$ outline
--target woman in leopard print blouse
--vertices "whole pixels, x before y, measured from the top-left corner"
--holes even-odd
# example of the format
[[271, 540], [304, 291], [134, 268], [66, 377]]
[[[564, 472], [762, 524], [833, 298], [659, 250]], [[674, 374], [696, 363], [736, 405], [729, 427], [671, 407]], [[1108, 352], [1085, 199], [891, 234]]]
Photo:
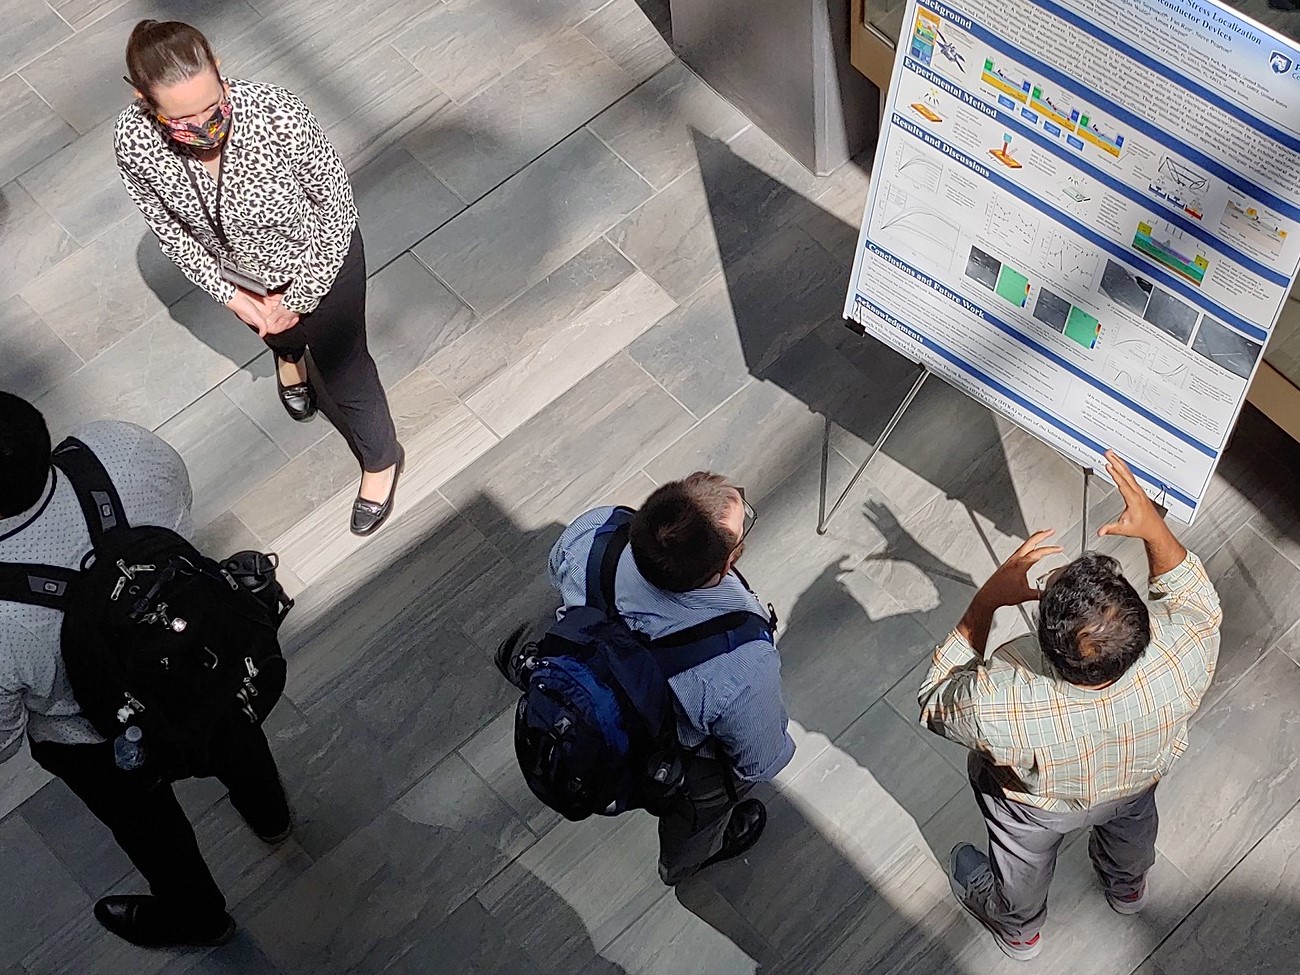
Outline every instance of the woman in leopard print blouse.
[[365, 258], [348, 173], [311, 112], [297, 96], [276, 86], [223, 78], [205, 36], [186, 23], [146, 21], [136, 24], [127, 47], [128, 82], [135, 88], [136, 102], [120, 114], [115, 129], [116, 159], [126, 188], [157, 236], [162, 250], [191, 280], [258, 333], [275, 354], [280, 399], [291, 418], [306, 422], [316, 413], [316, 383], [323, 393], [322, 404], [360, 462], [363, 476], [351, 516], [351, 531], [368, 536], [389, 517], [404, 458], [374, 361], [367, 348], [365, 325]]

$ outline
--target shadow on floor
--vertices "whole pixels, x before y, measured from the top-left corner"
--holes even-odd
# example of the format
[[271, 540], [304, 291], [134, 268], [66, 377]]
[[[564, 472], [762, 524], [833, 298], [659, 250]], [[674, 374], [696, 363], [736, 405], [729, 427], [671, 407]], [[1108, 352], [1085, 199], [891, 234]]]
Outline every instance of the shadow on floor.
[[[777, 366], [782, 354], [830, 320], [841, 319], [849, 271], [802, 228], [819, 223], [818, 239], [830, 237], [856, 240], [857, 229], [763, 172], [723, 144], [696, 131], [694, 139], [735, 326], [749, 372], [757, 378], [777, 384], [852, 437], [872, 444], [918, 375], [918, 367], [874, 339], [845, 332], [838, 348], [853, 369], [831, 376], [788, 373]], [[943, 411], [954, 408], [942, 381], [932, 376], [883, 448], [883, 453], [931, 484], [941, 486], [990, 451], [1002, 452], [1000, 434], [991, 411], [969, 403], [956, 424]], [[988, 518], [1001, 533], [1023, 537], [1029, 533], [1014, 496], [980, 501], [971, 510]], [[757, 212], [753, 221], [738, 224], [730, 215], [745, 207]], [[991, 478], [1007, 472], [1005, 460], [988, 468]], [[839, 492], [831, 485], [831, 501]]]
[[[413, 826], [409, 808], [449, 755], [510, 707], [515, 695], [491, 664], [491, 649], [519, 620], [541, 625], [558, 603], [545, 578], [545, 554], [563, 526], [522, 529], [495, 499], [482, 494], [449, 518], [445, 509], [424, 524], [415, 512], [301, 597], [289, 646], [291, 695], [301, 718], [287, 713], [274, 738], [301, 822], [300, 843], [318, 862], [255, 919], [251, 930], [284, 973], [342, 971], [345, 961], [367, 971], [404, 945], [400, 971], [416, 971], [456, 951], [451, 944], [471, 921], [482, 939], [525, 952], [475, 956], [462, 970], [509, 975], [537, 972], [591, 975], [622, 972], [625, 957], [645, 962], [627, 970], [646, 971], [650, 956], [682, 951], [682, 966], [698, 951], [715, 952], [726, 971], [801, 972], [904, 970], [922, 955], [935, 970], [956, 971], [939, 934], [950, 926], [955, 906], [931, 868], [911, 811], [896, 807], [885, 819], [916, 842], [890, 843], [888, 863], [859, 855], [862, 836], [827, 838], [799, 804], [774, 797], [770, 833], [744, 862], [719, 867], [680, 889], [681, 901], [735, 944], [725, 945], [665, 911], [650, 823], [643, 815], [556, 826], [510, 864], [471, 813], [459, 812], [454, 823], [430, 814]], [[846, 592], [837, 609], [851, 628], [877, 626]], [[510, 757], [501, 773], [512, 804], [531, 803]], [[863, 835], [891, 800], [884, 790], [858, 812]], [[385, 909], [399, 902], [410, 921], [397, 932]], [[796, 677], [807, 661], [796, 653], [784, 665]]]

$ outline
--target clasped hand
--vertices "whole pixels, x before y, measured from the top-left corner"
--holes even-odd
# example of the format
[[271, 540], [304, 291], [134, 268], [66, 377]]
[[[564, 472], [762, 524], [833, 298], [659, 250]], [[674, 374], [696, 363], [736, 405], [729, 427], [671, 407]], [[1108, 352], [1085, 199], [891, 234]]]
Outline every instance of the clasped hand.
[[235, 295], [227, 305], [239, 318], [256, 331], [260, 337], [282, 333], [294, 327], [299, 322], [299, 315], [283, 306], [282, 295], [277, 293], [263, 297], [239, 288]]

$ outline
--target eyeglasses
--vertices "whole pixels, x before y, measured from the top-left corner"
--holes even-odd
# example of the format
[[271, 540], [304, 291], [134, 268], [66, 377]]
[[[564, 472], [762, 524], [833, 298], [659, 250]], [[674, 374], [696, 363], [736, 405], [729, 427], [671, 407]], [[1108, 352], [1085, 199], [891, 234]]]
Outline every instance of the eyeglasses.
[[[210, 126], [219, 122], [229, 106], [229, 95], [226, 89], [226, 81], [218, 74], [218, 80], [222, 88], [222, 95], [215, 103], [200, 111], [186, 117], [171, 118], [155, 110], [152, 115], [162, 125], [170, 129], [181, 128], [188, 126]], [[124, 75], [123, 80], [134, 89], [141, 90], [130, 78]]]
[[756, 520], [757, 514], [755, 510], [746, 499], [744, 487], [734, 486], [742, 503], [744, 513], [742, 525], [742, 530], [738, 544], [744, 541]]

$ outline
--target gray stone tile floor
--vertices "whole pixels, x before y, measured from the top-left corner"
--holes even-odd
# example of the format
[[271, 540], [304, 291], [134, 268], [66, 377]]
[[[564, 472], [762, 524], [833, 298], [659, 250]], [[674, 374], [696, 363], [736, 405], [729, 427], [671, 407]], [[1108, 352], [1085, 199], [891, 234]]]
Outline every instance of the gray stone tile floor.
[[[279, 551], [300, 604], [287, 627], [289, 694], [267, 725], [301, 824], [293, 840], [270, 852], [249, 835], [214, 782], [184, 782], [179, 790], [242, 929], [227, 948], [178, 954], [138, 952], [100, 931], [88, 907], [105, 892], [141, 889], [129, 864], [66, 788], [21, 757], [0, 767], [0, 971], [14, 975], [137, 973], [576, 975], [994, 973], [1012, 968], [951, 899], [940, 863], [955, 840], [982, 837], [960, 750], [916, 727], [914, 690], [926, 658], [994, 564], [1034, 528], [1057, 527], [1073, 550], [1082, 513], [1079, 472], [1042, 444], [930, 382], [827, 536], [814, 534], [823, 427], [831, 424], [830, 485], [845, 484], [913, 377], [911, 366], [838, 322], [869, 175], [857, 162], [815, 179], [672, 56], [667, 0], [0, 0], [0, 385], [36, 399], [59, 435], [96, 416], [133, 420], [160, 431], [189, 462], [202, 541], [214, 551], [256, 545]], [[570, 825], [537, 804], [517, 776], [510, 739], [511, 694], [489, 662], [493, 647], [518, 621], [541, 620], [554, 604], [542, 574], [544, 554], [566, 521], [593, 503], [638, 502], [658, 483], [701, 467], [724, 469], [746, 486], [760, 513], [744, 562], [750, 579], [783, 613], [783, 666], [799, 755], [771, 788], [769, 833], [751, 854], [668, 892], [656, 880], [654, 822], [642, 815]], [[186, 18], [210, 33], [229, 73], [287, 84], [313, 105], [353, 173], [370, 257], [370, 335], [410, 459], [393, 523], [363, 544], [343, 527], [356, 476], [342, 440], [323, 422], [296, 426], [278, 410], [265, 349], [163, 261], [112, 172], [110, 119], [126, 99], [118, 65], [129, 25], [142, 16]], [[1102, 975], [1296, 971], [1300, 912], [1300, 449], [1248, 409], [1215, 481], [1213, 502], [1186, 538], [1208, 563], [1227, 608], [1221, 667], [1182, 763], [1161, 788], [1163, 824], [1148, 913], [1123, 919], [1107, 910], [1077, 838], [1061, 855], [1039, 971]], [[1114, 492], [1096, 491], [1090, 524], [1116, 512]], [[1141, 550], [1106, 541], [1141, 581]], [[997, 633], [1023, 632], [1030, 619], [1008, 611]]]

